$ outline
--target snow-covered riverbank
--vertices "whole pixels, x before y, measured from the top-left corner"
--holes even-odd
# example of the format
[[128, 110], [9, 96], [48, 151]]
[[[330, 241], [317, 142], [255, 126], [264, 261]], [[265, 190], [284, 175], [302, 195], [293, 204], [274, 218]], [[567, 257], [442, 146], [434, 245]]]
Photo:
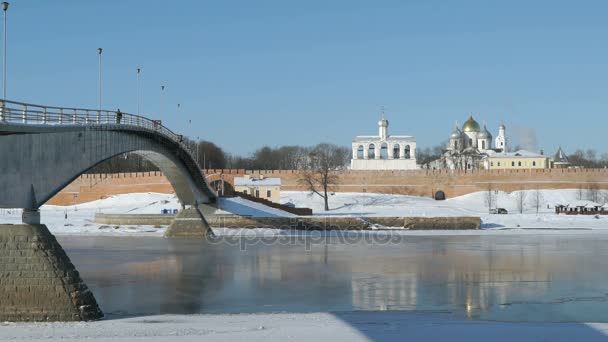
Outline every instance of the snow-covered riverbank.
[[294, 313], [215, 315], [171, 315], [149, 316], [105, 320], [96, 322], [76, 323], [0, 323], [0, 341], [26, 341], [33, 340], [58, 341], [68, 339], [72, 341], [199, 341], [283, 341], [361, 341], [447, 341], [452, 340], [473, 342], [530, 341], [605, 341], [608, 337], [608, 324], [602, 323], [510, 323], [454, 320], [442, 314], [394, 312], [349, 312], [345, 313], [314, 313], [300, 314]]
[[542, 229], [608, 229], [608, 216], [602, 216], [598, 219], [592, 216], [574, 216], [556, 215], [554, 209], [555, 205], [561, 204], [565, 205], [577, 201], [581, 192], [575, 188], [566, 190], [540, 190], [538, 194], [539, 210], [537, 215], [535, 201], [537, 194], [534, 190], [523, 191], [523, 213], [519, 213], [518, 202], [518, 192], [493, 194], [494, 206], [501, 207], [508, 210], [509, 214], [505, 215], [489, 214], [486, 202], [486, 192], [478, 192], [442, 201], [436, 201], [430, 198], [400, 195], [365, 193], [335, 193], [330, 198], [330, 212], [323, 211], [323, 201], [321, 197], [304, 192], [283, 192], [281, 198], [282, 202], [290, 202], [302, 207], [312, 208], [315, 215], [334, 216], [400, 216], [433, 217], [458, 216], [479, 216], [482, 220], [482, 228], [486, 229], [525, 228]]
[[[526, 191], [524, 202], [524, 213], [518, 213], [516, 193], [499, 193], [496, 197], [498, 207], [504, 207], [509, 211], [509, 215], [490, 215], [485, 204], [485, 192], [479, 192], [439, 202], [429, 198], [401, 195], [362, 193], [336, 193], [330, 197], [330, 211], [324, 212], [322, 199], [305, 192], [283, 192], [281, 198], [282, 203], [290, 202], [299, 207], [308, 207], [313, 209], [315, 215], [331, 217], [359, 217], [406, 216], [429, 217], [464, 216], [481, 216], [483, 230], [472, 232], [451, 232], [433, 231], [415, 232], [401, 231], [405, 234], [427, 235], [442, 234], [485, 234], [495, 230], [503, 233], [546, 232], [583, 232], [587, 230], [608, 232], [608, 216], [574, 216], [556, 215], [553, 208], [557, 204], [566, 204], [576, 201], [580, 194], [578, 190], [541, 190], [542, 205], [537, 215], [533, 201], [536, 194], [532, 191]], [[54, 234], [137, 235], [163, 236], [166, 227], [136, 226], [111, 226], [94, 223], [94, 213], [123, 214], [159, 214], [164, 209], [174, 210], [180, 208], [175, 195], [152, 193], [137, 193], [116, 196], [75, 206], [56, 206], [46, 205], [41, 208], [42, 220]], [[258, 217], [279, 216], [293, 216], [287, 213], [239, 198], [228, 198], [220, 200], [220, 207], [236, 214]], [[0, 221], [4, 223], [21, 223], [21, 210], [0, 209]], [[284, 234], [286, 233], [265, 229], [259, 230], [246, 230], [246, 234]], [[235, 234], [235, 230], [215, 229], [216, 234]]]

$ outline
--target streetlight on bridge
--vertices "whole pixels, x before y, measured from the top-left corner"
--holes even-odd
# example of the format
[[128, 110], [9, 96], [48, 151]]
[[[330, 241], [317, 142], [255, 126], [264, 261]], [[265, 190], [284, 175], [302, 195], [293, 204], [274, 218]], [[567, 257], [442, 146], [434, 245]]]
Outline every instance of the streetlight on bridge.
[[98, 75], [98, 84], [99, 90], [98, 88], [99, 94], [99, 110], [103, 109], [102, 108], [102, 66], [101, 62], [102, 48], [97, 48], [98, 54], [98, 66], [99, 70]]
[[164, 101], [163, 97], [164, 95], [165, 85], [161, 84], [160, 101], [160, 116], [162, 117], [164, 109]]
[[139, 67], [136, 69], [137, 73], [137, 115], [140, 115], [141, 100], [140, 93], [140, 78], [141, 68]]
[[8, 2], [2, 2], [2, 7], [4, 14], [4, 26], [3, 47], [3, 99], [6, 99], [6, 68], [7, 52], [6, 54], [7, 46], [7, 12], [9, 4]]

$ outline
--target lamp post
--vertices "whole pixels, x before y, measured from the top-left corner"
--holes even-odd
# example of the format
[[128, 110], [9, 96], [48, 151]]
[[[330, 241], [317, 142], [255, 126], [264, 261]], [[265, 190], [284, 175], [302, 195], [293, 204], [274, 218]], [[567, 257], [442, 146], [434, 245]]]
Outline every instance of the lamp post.
[[160, 102], [160, 114], [161, 118], [164, 110], [164, 103], [163, 99], [164, 93], [165, 85], [161, 85]]
[[137, 115], [140, 115], [141, 100], [140, 97], [140, 76], [141, 68], [138, 67], [136, 70], [137, 74], [137, 95], [136, 93], [137, 101]]
[[200, 140], [199, 136], [197, 136], [196, 149], [196, 161], [199, 168], [201, 168], [200, 161]]
[[99, 96], [98, 100], [99, 102], [98, 106], [100, 111], [102, 108], [102, 64], [101, 62], [102, 48], [97, 48], [98, 54], [98, 86]]
[[3, 99], [6, 99], [6, 70], [7, 52], [6, 54], [7, 48], [7, 12], [9, 4], [8, 2], [2, 2], [2, 7], [4, 14], [4, 25], [3, 46]]

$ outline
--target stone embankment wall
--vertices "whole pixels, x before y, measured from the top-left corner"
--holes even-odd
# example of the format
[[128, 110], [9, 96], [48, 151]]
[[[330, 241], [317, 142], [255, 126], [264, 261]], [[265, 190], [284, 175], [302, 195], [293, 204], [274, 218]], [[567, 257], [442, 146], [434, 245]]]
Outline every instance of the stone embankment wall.
[[78, 272], [60, 245], [44, 225], [0, 225], [0, 321], [72, 321], [97, 319], [103, 316], [92, 294], [82, 280]]
[[[367, 217], [363, 218], [353, 217], [314, 217], [282, 218], [278, 217], [266, 218], [257, 218], [232, 215], [208, 215], [206, 218], [209, 225], [216, 228], [266, 228], [289, 229], [320, 230], [366, 230], [399, 227], [412, 230], [445, 230], [468, 229], [479, 229], [481, 222], [480, 217]], [[164, 224], [169, 225], [177, 215], [149, 215], [113, 214], [95, 214], [95, 223], [123, 225], [128, 224], [149, 225]]]
[[[403, 194], [429, 197], [438, 190], [443, 190], [448, 198], [490, 189], [510, 192], [522, 189], [544, 189], [589, 188], [608, 189], [608, 169], [532, 169], [528, 170], [486, 170], [464, 171], [430, 170], [388, 171], [340, 171], [339, 183], [334, 186], [334, 191], [343, 192], [365, 192]], [[78, 178], [50, 200], [48, 204], [65, 205], [82, 203], [100, 199], [117, 194], [148, 192], [173, 193], [173, 189], [167, 179], [159, 172], [147, 172], [143, 173], [87, 174]], [[299, 183], [300, 173], [296, 170], [204, 170], [210, 183], [221, 179], [232, 184], [235, 176], [250, 174], [281, 178], [283, 191], [295, 190], [301, 191], [306, 189]]]
[[176, 215], [172, 214], [110, 214], [96, 213], [95, 216], [94, 221], [99, 224], [116, 225], [152, 225], [150, 226], [170, 225], [174, 220]]
[[402, 228], [412, 230], [446, 230], [479, 229], [481, 224], [481, 219], [477, 217], [416, 217], [412, 218], [408, 217], [367, 217], [363, 218], [355, 217], [310, 217], [288, 218], [253, 218], [229, 216], [225, 217], [217, 216], [208, 219], [210, 226], [218, 228], [267, 228], [290, 229], [319, 230], [376, 230], [386, 228]]

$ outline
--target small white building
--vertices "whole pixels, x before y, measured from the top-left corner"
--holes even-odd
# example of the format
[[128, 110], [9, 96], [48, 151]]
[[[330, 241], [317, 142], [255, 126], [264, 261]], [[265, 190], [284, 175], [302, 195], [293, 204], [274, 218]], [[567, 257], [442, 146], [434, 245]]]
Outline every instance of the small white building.
[[388, 130], [389, 122], [383, 117], [378, 123], [379, 129], [379, 135], [375, 136], [356, 136], [352, 143], [352, 150], [351, 169], [356, 170], [409, 170], [417, 168], [415, 153], [416, 153], [416, 140], [414, 136], [400, 135], [389, 135]]
[[254, 197], [261, 198], [277, 203], [280, 202], [281, 179], [277, 177], [263, 177], [265, 176], [255, 177], [250, 175], [246, 175], [243, 177], [234, 177], [234, 190]]

